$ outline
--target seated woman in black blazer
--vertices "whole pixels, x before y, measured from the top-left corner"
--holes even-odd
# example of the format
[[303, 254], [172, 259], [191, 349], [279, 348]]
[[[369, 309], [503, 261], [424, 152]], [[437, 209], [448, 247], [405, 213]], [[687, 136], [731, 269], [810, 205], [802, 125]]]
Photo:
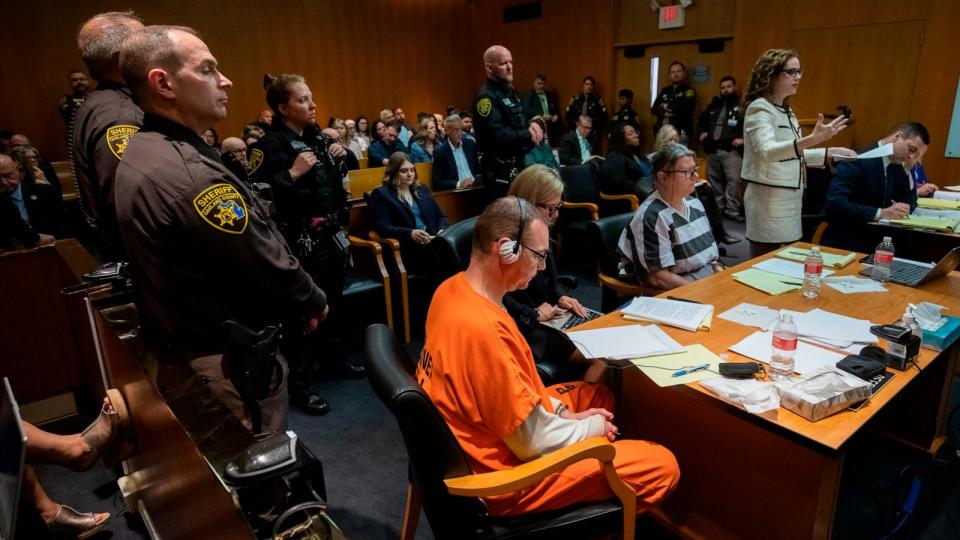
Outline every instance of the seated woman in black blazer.
[[601, 191], [606, 194], [635, 194], [641, 202], [654, 191], [652, 166], [647, 158], [640, 150], [640, 134], [634, 126], [624, 122], [620, 122], [614, 126], [610, 136], [609, 152], [600, 168], [599, 186]]
[[391, 155], [385, 168], [385, 177], [382, 185], [371, 192], [368, 200], [374, 222], [374, 229], [380, 236], [399, 239], [404, 253], [404, 263], [415, 269], [427, 268], [423, 265], [429, 262], [431, 253], [427, 246], [439, 232], [448, 227], [447, 218], [437, 204], [428, 188], [417, 182], [415, 166], [403, 152], [396, 152]]
[[[586, 360], [565, 333], [541, 323], [570, 312], [583, 316], [587, 316], [587, 311], [576, 298], [559, 294], [556, 264], [552, 252], [548, 251], [544, 262], [546, 266], [533, 277], [525, 289], [509, 292], [503, 299], [503, 304], [526, 339], [536, 362], [548, 361], [562, 368], [553, 382], [568, 381], [581, 378], [590, 383], [598, 382], [605, 370], [605, 362], [598, 360]], [[540, 164], [535, 164], [527, 167], [515, 178], [510, 187], [509, 194], [525, 199], [537, 209], [551, 227], [556, 221], [562, 202], [564, 186], [557, 170]]]

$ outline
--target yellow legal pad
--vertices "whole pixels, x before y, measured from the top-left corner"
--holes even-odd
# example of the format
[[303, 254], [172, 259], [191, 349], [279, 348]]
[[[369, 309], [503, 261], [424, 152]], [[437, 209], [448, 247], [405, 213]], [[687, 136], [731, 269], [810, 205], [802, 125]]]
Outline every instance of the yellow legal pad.
[[890, 220], [890, 223], [896, 224], [902, 226], [936, 230], [948, 232], [953, 232], [955, 227], [960, 223], [960, 219], [954, 218], [945, 218], [929, 217], [911, 216], [907, 219]]
[[960, 201], [956, 201], [944, 199], [924, 198], [919, 198], [917, 202], [918, 206], [925, 208], [942, 209], [960, 209]]
[[[853, 262], [856, 258], [856, 254], [852, 252], [845, 255], [839, 255], [821, 252], [823, 259], [824, 266], [837, 269], [841, 269]], [[786, 248], [776, 254], [777, 257], [803, 263], [808, 255], [810, 250], [798, 248]]]
[[[685, 352], [665, 355], [647, 357], [630, 360], [632, 364], [636, 366], [660, 387], [670, 386], [689, 383], [717, 376], [721, 359], [701, 344], [693, 344], [685, 347]], [[709, 362], [709, 368], [673, 378], [673, 373], [680, 369], [693, 367]]]
[[798, 279], [753, 268], [748, 269], [732, 274], [732, 276], [736, 281], [771, 295], [777, 295], [801, 289], [802, 281]]

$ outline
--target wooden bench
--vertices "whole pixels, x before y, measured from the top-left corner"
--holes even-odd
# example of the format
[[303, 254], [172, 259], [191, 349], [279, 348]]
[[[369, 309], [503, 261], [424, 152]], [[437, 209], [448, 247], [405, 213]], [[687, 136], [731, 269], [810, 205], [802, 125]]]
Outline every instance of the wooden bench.
[[72, 164], [68, 161], [56, 161], [51, 163], [60, 181], [62, 188], [62, 198], [65, 202], [79, 199], [77, 182], [73, 173]]

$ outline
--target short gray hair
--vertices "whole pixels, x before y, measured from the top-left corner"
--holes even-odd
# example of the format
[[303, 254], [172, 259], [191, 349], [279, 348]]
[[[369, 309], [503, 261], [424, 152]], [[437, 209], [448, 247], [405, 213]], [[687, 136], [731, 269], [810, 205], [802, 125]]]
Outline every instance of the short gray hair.
[[146, 28], [142, 31], [132, 35], [123, 43], [120, 59], [120, 65], [123, 78], [127, 85], [132, 91], [135, 102], [143, 108], [148, 98], [148, 74], [152, 69], [161, 68], [170, 73], [175, 73], [183, 67], [184, 60], [169, 33], [176, 31], [183, 32], [200, 37], [196, 31], [188, 27], [178, 26], [154, 25]]
[[122, 44], [134, 31], [131, 27], [131, 23], [142, 24], [142, 20], [132, 11], [123, 12], [107, 12], [96, 15], [87, 20], [80, 28], [77, 38], [78, 49], [91, 75], [98, 80], [102, 79], [103, 74], [113, 67], [119, 65], [119, 57]]
[[651, 160], [654, 174], [658, 172], [671, 169], [676, 163], [680, 159], [684, 157], [692, 157], [696, 154], [684, 145], [679, 143], [668, 143], [655, 152]]
[[445, 127], [455, 125], [453, 124], [459, 125], [462, 123], [461, 118], [458, 114], [451, 114], [444, 119], [443, 123]]

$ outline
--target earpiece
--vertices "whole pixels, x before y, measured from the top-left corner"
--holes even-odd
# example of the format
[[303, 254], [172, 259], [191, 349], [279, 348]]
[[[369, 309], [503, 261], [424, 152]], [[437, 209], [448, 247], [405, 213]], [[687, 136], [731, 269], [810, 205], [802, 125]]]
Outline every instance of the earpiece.
[[522, 247], [520, 242], [524, 231], [525, 221], [524, 216], [525, 208], [524, 199], [517, 197], [520, 212], [519, 216], [518, 231], [516, 239], [505, 242], [500, 248], [499, 253], [501, 260], [505, 264], [513, 264], [520, 258], [520, 254]]

